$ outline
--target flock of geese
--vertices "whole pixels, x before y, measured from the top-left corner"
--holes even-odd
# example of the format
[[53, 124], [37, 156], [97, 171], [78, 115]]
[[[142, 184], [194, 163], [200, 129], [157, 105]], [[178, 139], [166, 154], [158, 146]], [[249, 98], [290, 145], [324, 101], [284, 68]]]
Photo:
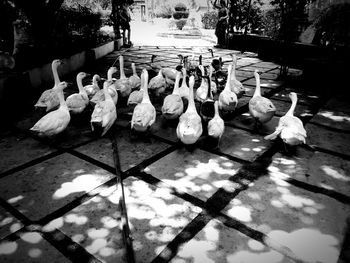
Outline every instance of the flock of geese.
[[[91, 85], [83, 86], [83, 79], [90, 75], [83, 72], [78, 73], [76, 77], [77, 86], [79, 91], [65, 98], [63, 91], [67, 86], [67, 82], [61, 82], [58, 73], [58, 68], [62, 62], [57, 59], [52, 62], [52, 71], [54, 79], [54, 87], [43, 92], [35, 105], [38, 108], [45, 108], [47, 112], [30, 130], [39, 136], [46, 137], [53, 137], [66, 129], [71, 120], [71, 115], [78, 115], [83, 113], [89, 106], [93, 107], [90, 122], [92, 131], [99, 130], [104, 136], [117, 119], [117, 109], [118, 101], [125, 101], [128, 106], [134, 107], [131, 122], [131, 129], [140, 132], [146, 132], [156, 122], [156, 110], [149, 96], [162, 99], [161, 113], [166, 120], [178, 120], [176, 131], [178, 139], [184, 144], [190, 145], [196, 143], [203, 133], [203, 126], [206, 125], [208, 136], [217, 139], [218, 145], [226, 127], [224, 121], [220, 115], [234, 112], [239, 100], [245, 92], [243, 85], [236, 77], [237, 57], [232, 53], [232, 62], [228, 66], [228, 70], [223, 83], [224, 88], [220, 90], [217, 77], [215, 82], [212, 78], [213, 73], [221, 72], [222, 60], [214, 59], [208, 66], [204, 67], [200, 56], [199, 61], [195, 61], [194, 56], [189, 60], [180, 55], [181, 63], [175, 68], [161, 66], [154, 62], [155, 56], [152, 56], [151, 65], [152, 69], [148, 70], [145, 67], [139, 77], [136, 71], [135, 64], [131, 64], [133, 74], [127, 78], [124, 71], [124, 59], [122, 54], [119, 58], [119, 79], [113, 78], [113, 74], [117, 73], [117, 68], [113, 66], [108, 69], [106, 80], [97, 75], [93, 76]], [[285, 115], [279, 119], [278, 125], [272, 134], [265, 136], [266, 140], [274, 140], [279, 136], [286, 144], [295, 145], [305, 143], [307, 135], [300, 119], [293, 115], [297, 102], [297, 94], [292, 91], [289, 95], [292, 102], [291, 107]], [[249, 112], [255, 120], [256, 127], [271, 120], [275, 113], [276, 109], [271, 100], [261, 95], [259, 72], [255, 70], [256, 87], [253, 95], [249, 102]], [[98, 82], [103, 80], [103, 89], [99, 88]], [[172, 94], [166, 95], [166, 90], [172, 90]], [[201, 106], [197, 110], [195, 102]], [[212, 95], [216, 93], [216, 100]], [[196, 80], [198, 85], [194, 88]]]

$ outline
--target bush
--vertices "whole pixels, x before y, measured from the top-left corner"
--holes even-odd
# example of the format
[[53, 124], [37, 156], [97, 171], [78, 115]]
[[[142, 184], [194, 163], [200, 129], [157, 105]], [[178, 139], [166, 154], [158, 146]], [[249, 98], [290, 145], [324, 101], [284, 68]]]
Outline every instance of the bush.
[[174, 7], [174, 8], [176, 12], [181, 11], [187, 11], [187, 8], [185, 4], [181, 3], [177, 3]]
[[155, 9], [155, 13], [154, 11], [156, 17], [165, 18], [171, 18], [173, 13], [172, 8], [169, 6], [168, 6], [162, 5], [164, 6], [160, 6]]
[[187, 19], [178, 19], [180, 20], [175, 20], [176, 27], [180, 30], [182, 30], [186, 23]]
[[73, 53], [77, 51], [81, 51], [89, 48], [94, 47], [99, 44], [100, 37], [99, 30], [101, 28], [102, 24], [101, 14], [98, 12], [94, 12], [89, 8], [78, 5], [76, 6], [69, 6], [71, 7], [63, 6], [59, 11], [56, 24], [53, 31], [54, 49], [65, 54], [69, 49], [69, 53]]
[[174, 20], [175, 19], [183, 19], [181, 18], [187, 19], [189, 15], [189, 12], [185, 11], [177, 11], [173, 13]]
[[203, 14], [202, 19], [203, 27], [206, 29], [215, 29], [216, 25], [218, 21], [218, 13], [215, 11], [211, 11]]
[[314, 25], [317, 31], [315, 43], [323, 45], [328, 46], [344, 46], [349, 45], [350, 41], [350, 3], [343, 3], [341, 4], [336, 4], [324, 9], [316, 19]]

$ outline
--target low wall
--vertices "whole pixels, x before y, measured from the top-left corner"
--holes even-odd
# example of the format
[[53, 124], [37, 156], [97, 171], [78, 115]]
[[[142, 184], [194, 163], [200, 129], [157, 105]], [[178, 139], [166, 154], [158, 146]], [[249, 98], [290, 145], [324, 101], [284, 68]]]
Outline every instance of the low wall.
[[[13, 115], [25, 109], [33, 94], [40, 93], [42, 87], [46, 86], [53, 83], [53, 77], [51, 67], [51, 62], [39, 67], [33, 68], [23, 72], [10, 73], [0, 77], [0, 112], [2, 112], [0, 118], [4, 118], [11, 119]], [[122, 44], [122, 41], [112, 41], [98, 47], [85, 51], [83, 51], [67, 58], [60, 58], [64, 62], [58, 69], [59, 76], [63, 77], [66, 75], [76, 71], [85, 66], [115, 50], [119, 50]], [[9, 113], [6, 109], [10, 107], [12, 109]], [[13, 103], [18, 104], [14, 107]]]

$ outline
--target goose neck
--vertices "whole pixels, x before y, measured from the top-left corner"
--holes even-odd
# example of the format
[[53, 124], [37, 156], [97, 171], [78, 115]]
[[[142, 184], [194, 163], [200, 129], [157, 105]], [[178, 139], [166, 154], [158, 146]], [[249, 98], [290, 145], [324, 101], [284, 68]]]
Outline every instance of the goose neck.
[[107, 78], [108, 80], [112, 80], [113, 76], [113, 72], [114, 73], [110, 68], [107, 73]]
[[59, 99], [60, 108], [67, 108], [68, 110], [68, 107], [64, 98], [63, 90], [62, 89], [58, 89], [56, 92]]
[[194, 99], [193, 85], [190, 85], [189, 88], [189, 93], [188, 106], [187, 110], [188, 112], [193, 111], [197, 110], [196, 109]]
[[124, 70], [124, 61], [122, 56], [121, 55], [119, 60], [120, 64], [120, 79], [122, 79], [126, 78]]
[[255, 76], [256, 80], [256, 89], [255, 89], [253, 97], [260, 96], [261, 96], [261, 91], [260, 82], [260, 78], [257, 72]]
[[179, 90], [180, 74], [182, 73], [178, 72], [176, 75], [175, 83], [174, 85], [173, 94], [179, 95]]
[[228, 68], [228, 73], [226, 83], [224, 90], [226, 91], [230, 90], [228, 91], [231, 91], [230, 85], [231, 81], [230, 82], [231, 78], [232, 67], [230, 64]]
[[286, 114], [286, 115], [291, 116], [295, 115], [294, 114], [295, 109], [297, 104], [297, 98], [293, 96], [291, 99], [292, 101], [291, 107], [290, 108]]
[[94, 75], [93, 78], [92, 83], [97, 86], [98, 86], [98, 80], [99, 76], [98, 75]]
[[52, 70], [54, 81], [54, 85], [57, 86], [60, 82], [60, 81], [58, 73], [58, 66], [57, 64], [53, 64], [52, 66]]
[[79, 92], [83, 92], [84, 90], [82, 82], [82, 77], [78, 75], [76, 79], [78, 88], [79, 90]]

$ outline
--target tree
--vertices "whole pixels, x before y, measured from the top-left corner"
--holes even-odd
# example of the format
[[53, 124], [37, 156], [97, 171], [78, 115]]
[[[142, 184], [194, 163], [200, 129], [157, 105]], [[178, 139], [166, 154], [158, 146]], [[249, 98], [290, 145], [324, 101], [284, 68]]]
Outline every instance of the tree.
[[48, 49], [52, 43], [52, 32], [57, 12], [60, 8], [64, 0], [37, 0], [33, 1], [21, 0], [13, 0], [15, 6], [21, 10], [25, 15], [30, 22], [33, 36], [34, 45], [43, 51]]

